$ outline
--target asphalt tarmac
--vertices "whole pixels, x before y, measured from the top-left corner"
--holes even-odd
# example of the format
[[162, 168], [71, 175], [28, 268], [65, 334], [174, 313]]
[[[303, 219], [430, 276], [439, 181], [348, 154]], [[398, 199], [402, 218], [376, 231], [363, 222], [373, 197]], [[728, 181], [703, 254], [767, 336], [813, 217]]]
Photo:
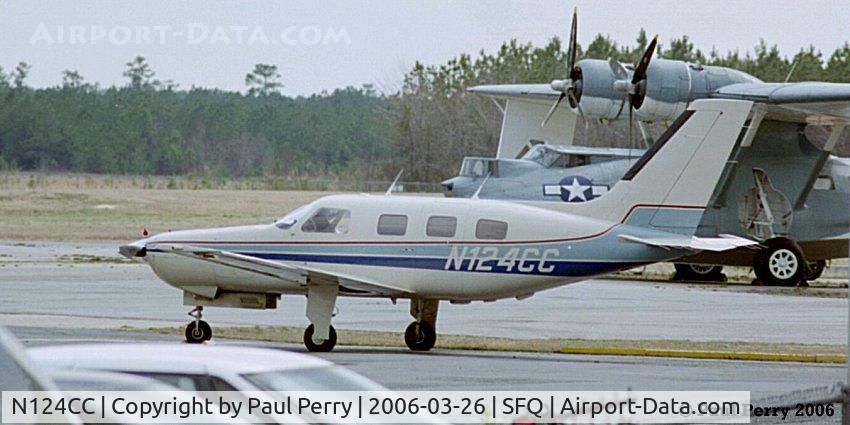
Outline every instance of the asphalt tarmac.
[[[463, 305], [440, 304], [438, 331], [442, 333], [518, 338], [665, 339], [844, 344], [847, 337], [847, 299], [808, 297], [742, 292], [736, 287], [655, 282], [596, 279], [541, 292], [523, 301], [511, 300]], [[189, 307], [183, 306], [181, 292], [161, 282], [147, 266], [138, 264], [89, 263], [91, 258], [75, 259], [74, 255], [116, 257], [115, 246], [106, 244], [46, 244], [20, 245], [0, 244], [0, 325], [75, 328], [115, 329], [121, 327], [179, 326], [187, 323]], [[385, 299], [363, 299], [342, 297], [333, 324], [339, 329], [402, 331], [410, 321], [407, 301], [399, 301], [398, 306]], [[280, 325], [307, 326], [305, 298], [298, 296], [286, 296], [281, 300], [278, 310], [262, 311], [211, 308], [205, 309], [205, 319], [213, 325]]]
[[[440, 305], [439, 332], [515, 338], [603, 338], [715, 340], [844, 344], [847, 337], [847, 303], [846, 299], [744, 293], [731, 287], [597, 279], [540, 293], [525, 301], [505, 300], [490, 304]], [[340, 347], [321, 356], [348, 367], [393, 389], [568, 390], [750, 390], [756, 398], [842, 381], [846, 373], [841, 365], [542, 354], [437, 350], [427, 353], [413, 353], [403, 349]], [[160, 282], [146, 266], [133, 264], [91, 263], [92, 257], [114, 258], [115, 246], [104, 244], [0, 244], [0, 325], [8, 326], [26, 345], [61, 344], [100, 341], [181, 341], [178, 336], [119, 330], [123, 326], [139, 327], [181, 325], [188, 321], [179, 291]], [[334, 322], [338, 329], [402, 330], [409, 321], [406, 301], [395, 305], [386, 300], [342, 298]], [[303, 297], [285, 297], [276, 312], [208, 308], [204, 318], [213, 324], [267, 324], [306, 325]], [[249, 344], [304, 351], [300, 345], [219, 340], [218, 344]]]
[[[436, 349], [427, 353], [414, 353], [404, 349], [353, 347], [337, 347], [334, 352], [319, 354], [324, 358], [349, 368], [395, 390], [641, 390], [729, 390], [752, 391], [752, 398], [789, 393], [795, 390], [833, 384], [844, 379], [846, 372], [843, 365], [627, 357], [461, 351]], [[110, 330], [41, 328], [37, 327], [10, 327], [11, 331], [27, 346], [97, 342], [134, 342], [170, 341], [181, 343], [178, 336]], [[305, 351], [301, 345], [218, 340], [217, 344], [246, 344], [298, 351]]]

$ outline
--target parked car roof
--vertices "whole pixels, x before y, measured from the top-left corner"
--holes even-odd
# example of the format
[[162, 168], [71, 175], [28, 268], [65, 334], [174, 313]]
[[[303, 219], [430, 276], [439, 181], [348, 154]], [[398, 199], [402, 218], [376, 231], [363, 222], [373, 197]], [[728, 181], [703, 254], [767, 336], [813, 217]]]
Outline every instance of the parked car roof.
[[223, 371], [241, 374], [257, 373], [266, 371], [331, 366], [330, 362], [310, 355], [275, 349], [239, 346], [220, 346], [201, 344], [146, 343], [142, 344], [87, 344], [35, 347], [27, 351], [38, 364], [51, 368], [74, 369], [116, 370], [131, 372], [143, 372], [207, 374]]

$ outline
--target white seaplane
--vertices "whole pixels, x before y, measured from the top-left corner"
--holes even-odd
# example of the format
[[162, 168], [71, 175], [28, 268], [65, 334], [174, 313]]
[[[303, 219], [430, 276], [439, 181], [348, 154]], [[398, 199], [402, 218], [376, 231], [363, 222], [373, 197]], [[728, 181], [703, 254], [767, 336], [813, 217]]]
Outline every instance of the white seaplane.
[[166, 232], [120, 247], [122, 255], [148, 263], [159, 278], [184, 292], [184, 304], [195, 307], [185, 333], [188, 342], [204, 342], [212, 337], [211, 327], [202, 320], [203, 306], [272, 309], [282, 295], [306, 295], [309, 324], [304, 334], [304, 344], [310, 351], [330, 351], [336, 345], [336, 330], [330, 325], [338, 295], [411, 299], [410, 311], [415, 320], [405, 331], [405, 341], [412, 350], [429, 350], [435, 345], [437, 309], [441, 299], [456, 303], [530, 297], [539, 291], [638, 266], [670, 260], [702, 250], [719, 251], [756, 244], [748, 239], [726, 235], [713, 238], [694, 237], [697, 225], [752, 112], [753, 102], [737, 100], [695, 100], [667, 131], [606, 195], [583, 203], [513, 202], [491, 200], [403, 196], [339, 195], [324, 197], [301, 207], [272, 224]]

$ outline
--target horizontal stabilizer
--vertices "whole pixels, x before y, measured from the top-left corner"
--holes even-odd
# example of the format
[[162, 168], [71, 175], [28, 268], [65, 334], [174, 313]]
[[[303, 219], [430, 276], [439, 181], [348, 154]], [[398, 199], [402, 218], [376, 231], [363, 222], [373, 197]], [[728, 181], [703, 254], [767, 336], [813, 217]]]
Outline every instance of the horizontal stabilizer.
[[668, 249], [687, 249], [701, 251], [725, 251], [741, 247], [757, 245], [758, 242], [732, 235], [722, 234], [717, 237], [710, 238], [691, 236], [693, 237], [674, 237], [644, 238], [628, 235], [620, 235], [619, 237], [625, 241], [643, 244]]

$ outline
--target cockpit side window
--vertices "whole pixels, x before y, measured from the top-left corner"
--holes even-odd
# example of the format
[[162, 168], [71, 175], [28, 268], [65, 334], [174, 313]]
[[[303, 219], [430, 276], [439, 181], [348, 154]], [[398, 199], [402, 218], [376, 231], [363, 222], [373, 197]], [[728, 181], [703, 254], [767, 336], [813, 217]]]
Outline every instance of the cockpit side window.
[[348, 231], [348, 223], [350, 219], [350, 211], [345, 209], [323, 207], [318, 210], [308, 219], [304, 223], [301, 228], [302, 232], [313, 233], [325, 233], [346, 234]]

